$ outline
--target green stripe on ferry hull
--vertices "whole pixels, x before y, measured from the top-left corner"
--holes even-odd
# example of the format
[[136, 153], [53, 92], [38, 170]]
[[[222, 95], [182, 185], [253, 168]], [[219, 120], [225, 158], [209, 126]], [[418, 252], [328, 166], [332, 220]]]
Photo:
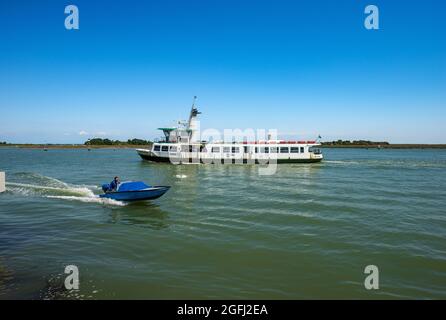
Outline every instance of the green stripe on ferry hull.
[[170, 162], [170, 159], [165, 157], [156, 157], [140, 154], [139, 154], [141, 158], [148, 161], [159, 162]]
[[278, 163], [313, 163], [321, 162], [322, 161], [322, 157], [321, 159], [278, 159], [277, 162]]

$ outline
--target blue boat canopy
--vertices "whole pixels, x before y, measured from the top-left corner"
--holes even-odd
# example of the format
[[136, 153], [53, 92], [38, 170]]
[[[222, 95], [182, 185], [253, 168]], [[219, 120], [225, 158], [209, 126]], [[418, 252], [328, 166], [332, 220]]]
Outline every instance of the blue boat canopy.
[[141, 181], [137, 181], [133, 182], [123, 182], [119, 185], [118, 192], [129, 191], [136, 191], [143, 190], [149, 188], [151, 188], [152, 187], [148, 185]]

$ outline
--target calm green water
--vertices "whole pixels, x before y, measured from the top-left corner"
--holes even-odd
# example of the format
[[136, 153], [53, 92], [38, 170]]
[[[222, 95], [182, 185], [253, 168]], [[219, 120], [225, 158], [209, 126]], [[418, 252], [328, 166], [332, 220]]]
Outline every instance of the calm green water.
[[[8, 149], [0, 148], [0, 171], [7, 171], [7, 193], [0, 194], [0, 298], [78, 298], [91, 299], [114, 298], [270, 298], [298, 299], [303, 298], [446, 298], [446, 150], [376, 150], [324, 149], [326, 160], [319, 164], [279, 165], [277, 173], [271, 176], [258, 176], [258, 166], [236, 165], [174, 165], [144, 163], [133, 150], [48, 150]], [[173, 186], [166, 195], [152, 202], [126, 204], [100, 201], [94, 196], [101, 192], [96, 186], [111, 179], [116, 174], [124, 180], [144, 180], [152, 184], [165, 184]], [[78, 265], [80, 273], [80, 292], [69, 293], [61, 289], [64, 267], [70, 264]], [[364, 267], [370, 264], [378, 266], [380, 273], [380, 290], [369, 291], [364, 288]]]

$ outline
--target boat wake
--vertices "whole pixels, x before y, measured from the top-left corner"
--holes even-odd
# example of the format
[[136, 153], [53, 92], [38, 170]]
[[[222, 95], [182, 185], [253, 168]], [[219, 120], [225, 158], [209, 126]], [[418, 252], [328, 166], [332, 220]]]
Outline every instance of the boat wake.
[[350, 160], [347, 161], [343, 160], [324, 160], [324, 163], [335, 164], [346, 165], [359, 164], [359, 162]]
[[123, 202], [107, 198], [101, 198], [95, 195], [96, 196], [90, 197], [91, 196], [86, 197], [70, 196], [47, 196], [47, 198], [61, 199], [71, 201], [79, 201], [87, 203], [95, 203], [111, 205], [120, 206], [125, 206], [125, 203]]
[[[57, 179], [32, 173], [20, 173], [11, 176], [14, 182], [6, 182], [6, 189], [10, 192], [26, 196], [32, 196], [43, 197], [53, 199], [61, 199], [71, 201], [78, 201], [88, 203], [94, 203], [110, 205], [123, 206], [126, 204], [125, 203], [111, 199], [101, 198], [93, 191], [99, 191], [100, 187], [85, 185], [75, 185], [66, 183]], [[23, 183], [24, 179], [27, 183]]]

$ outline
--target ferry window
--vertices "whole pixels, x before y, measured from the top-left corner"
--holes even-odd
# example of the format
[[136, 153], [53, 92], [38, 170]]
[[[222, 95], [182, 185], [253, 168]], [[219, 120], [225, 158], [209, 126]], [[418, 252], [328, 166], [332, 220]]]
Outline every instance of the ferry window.
[[170, 147], [166, 146], [162, 146], [161, 151], [165, 152], [169, 150], [167, 149]]
[[232, 151], [231, 149], [232, 153], [239, 153], [239, 147], [232, 147]]
[[300, 147], [300, 152], [303, 153], [304, 153], [304, 147]]
[[189, 150], [189, 146], [187, 145], [182, 145], [181, 147], [181, 151], [184, 152], [188, 152]]
[[223, 152], [226, 153], [230, 153], [230, 147], [223, 147]]
[[290, 150], [291, 153], [299, 153], [299, 147], [291, 147]]
[[269, 153], [269, 147], [265, 147], [264, 149], [264, 153]]
[[218, 147], [212, 147], [211, 152], [214, 153], [219, 153], [220, 152], [220, 148]]
[[289, 153], [289, 148], [287, 147], [280, 147], [280, 153]]
[[258, 147], [255, 147], [255, 153], [258, 153]]
[[154, 147], [154, 151], [160, 151], [160, 146], [159, 145], [155, 145]]
[[244, 146], [244, 153], [249, 153], [249, 147], [248, 146]]
[[270, 147], [270, 153], [278, 153], [278, 151], [277, 147]]
[[170, 151], [173, 152], [177, 152], [177, 147], [175, 146], [170, 146]]

